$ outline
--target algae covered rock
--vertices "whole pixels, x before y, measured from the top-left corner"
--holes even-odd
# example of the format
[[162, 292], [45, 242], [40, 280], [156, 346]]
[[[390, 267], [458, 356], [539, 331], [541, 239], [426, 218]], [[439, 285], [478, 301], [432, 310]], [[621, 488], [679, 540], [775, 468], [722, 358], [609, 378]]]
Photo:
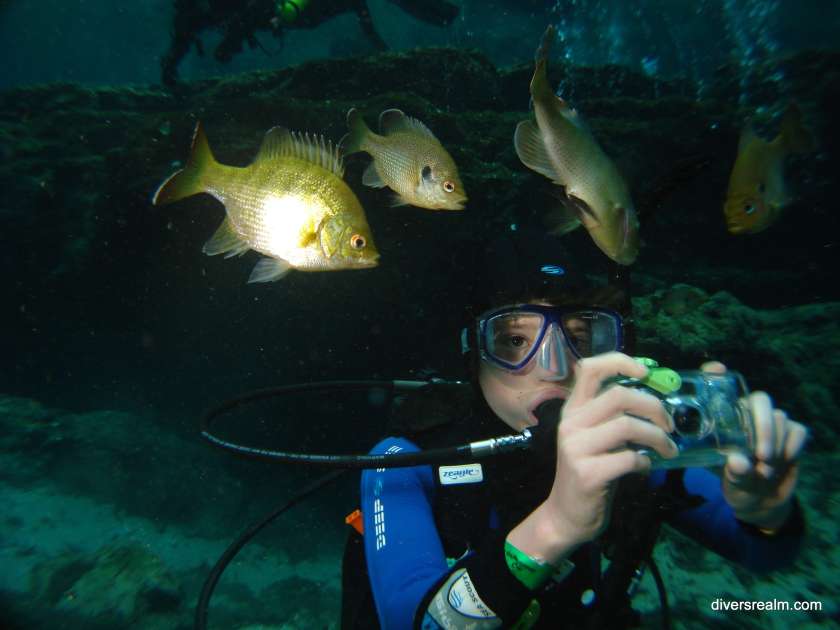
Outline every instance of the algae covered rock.
[[138, 546], [109, 546], [101, 549], [94, 555], [82, 556], [76, 553], [69, 553], [41, 563], [33, 570], [31, 578], [33, 595], [44, 605], [74, 616], [112, 623], [119, 627], [124, 627], [140, 619], [153, 615], [164, 615], [178, 611], [182, 604], [183, 597], [178, 583], [158, 556]]

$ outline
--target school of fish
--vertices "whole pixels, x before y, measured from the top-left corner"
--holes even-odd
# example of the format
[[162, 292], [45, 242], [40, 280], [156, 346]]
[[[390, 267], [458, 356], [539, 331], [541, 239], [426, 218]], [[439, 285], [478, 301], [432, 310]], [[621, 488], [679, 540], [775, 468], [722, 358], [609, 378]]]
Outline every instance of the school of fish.
[[[280, 279], [291, 271], [328, 271], [377, 267], [379, 256], [363, 207], [344, 178], [343, 156], [366, 152], [372, 160], [362, 175], [363, 185], [393, 190], [393, 206], [409, 205], [430, 210], [462, 211], [468, 198], [453, 157], [424, 123], [395, 108], [380, 112], [377, 134], [369, 128], [360, 111], [352, 107], [347, 114], [348, 132], [336, 146], [321, 136], [296, 133], [279, 126], [268, 131], [253, 163], [243, 168], [224, 165], [215, 160], [200, 121], [196, 126], [190, 156], [184, 167], [170, 176], [158, 188], [153, 197], [153, 205], [169, 204], [199, 193], [208, 193], [224, 205], [226, 217], [202, 250], [209, 255], [240, 256], [252, 249], [262, 255], [247, 281], [264, 282]], [[553, 233], [563, 235], [583, 225], [598, 248], [619, 265], [631, 265], [639, 254], [639, 222], [627, 183], [575, 109], [553, 91], [547, 77], [547, 63], [556, 32], [553, 26], [546, 28], [535, 57], [535, 68], [529, 88], [534, 118], [520, 122], [514, 131], [513, 144], [521, 163], [555, 183], [560, 206], [545, 209]], [[782, 173], [786, 155], [814, 151], [814, 140], [803, 123], [800, 109], [792, 103], [785, 112], [778, 136], [770, 142], [758, 137], [749, 125], [742, 134], [723, 206], [726, 225], [730, 234], [753, 234], [771, 227], [791, 198]]]

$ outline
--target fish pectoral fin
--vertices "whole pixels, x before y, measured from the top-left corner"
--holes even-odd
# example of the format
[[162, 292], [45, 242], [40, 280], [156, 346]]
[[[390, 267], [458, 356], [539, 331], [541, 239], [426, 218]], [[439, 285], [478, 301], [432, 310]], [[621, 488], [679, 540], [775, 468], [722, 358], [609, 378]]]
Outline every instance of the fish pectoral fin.
[[584, 224], [589, 228], [600, 226], [601, 221], [590, 205], [582, 199], [573, 195], [569, 195], [567, 203], [576, 211]]
[[381, 177], [376, 168], [375, 162], [371, 162], [363, 173], [362, 182], [364, 185], [375, 188], [382, 188], [386, 187], [386, 184]]
[[267, 282], [278, 280], [287, 274], [292, 268], [291, 264], [282, 259], [274, 258], [262, 258], [255, 266], [248, 280], [248, 283]]
[[580, 227], [581, 223], [577, 211], [566, 205], [551, 210], [544, 216], [544, 224], [551, 234], [561, 236], [570, 232]]
[[514, 137], [514, 144], [516, 152], [523, 164], [553, 181], [562, 185], [557, 179], [557, 175], [550, 159], [538, 127], [533, 120], [521, 121], [517, 126]]
[[391, 207], [397, 207], [401, 206], [412, 205], [411, 202], [406, 199], [401, 195], [396, 192], [392, 199]]
[[203, 246], [203, 252], [207, 255], [211, 256], [224, 253], [226, 258], [244, 254], [251, 247], [240, 236], [236, 231], [229, 217], [226, 217], [215, 233]]

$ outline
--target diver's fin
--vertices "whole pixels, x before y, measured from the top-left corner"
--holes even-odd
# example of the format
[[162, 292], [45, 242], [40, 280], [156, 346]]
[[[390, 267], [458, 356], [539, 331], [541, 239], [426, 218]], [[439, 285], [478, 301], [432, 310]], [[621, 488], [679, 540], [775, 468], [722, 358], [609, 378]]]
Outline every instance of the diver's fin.
[[200, 121], [196, 125], [193, 136], [190, 155], [184, 168], [176, 172], [160, 185], [153, 197], [152, 204], [157, 205], [167, 204], [205, 191], [205, 183], [208, 172], [217, 164], [211, 152], [207, 138]]
[[243, 254], [251, 248], [240, 236], [236, 231], [229, 217], [226, 217], [220, 226], [214, 234], [203, 246], [203, 252], [207, 255], [211, 256], [226, 253], [225, 258], [229, 258], [235, 256]]
[[787, 107], [782, 120], [779, 136], [780, 141], [787, 151], [794, 153], [806, 153], [815, 150], [815, 144], [813, 136], [803, 123], [801, 110], [796, 103], [792, 102]]
[[516, 152], [522, 162], [529, 168], [543, 175], [558, 184], [563, 185], [558, 179], [556, 171], [552, 165], [536, 123], [530, 120], [519, 122], [516, 128], [514, 136], [514, 144]]
[[375, 188], [381, 188], [386, 187], [386, 183], [383, 181], [376, 168], [375, 162], [371, 162], [367, 167], [363, 173], [362, 179], [362, 183], [367, 186]]
[[388, 109], [381, 113], [379, 119], [379, 130], [382, 135], [387, 135], [394, 132], [401, 131], [406, 131], [418, 133], [435, 138], [434, 134], [428, 128], [425, 124], [418, 120], [408, 116], [399, 109]]
[[365, 146], [367, 139], [372, 132], [365, 122], [360, 112], [356, 108], [352, 108], [347, 113], [346, 120], [349, 131], [340, 141], [339, 145], [343, 153], [346, 155], [362, 151], [366, 151]]
[[278, 280], [287, 274], [293, 268], [288, 262], [282, 259], [272, 258], [262, 258], [255, 266], [248, 280], [248, 283], [267, 282]]
[[337, 147], [329, 140], [320, 135], [313, 135], [291, 132], [284, 127], [275, 126], [266, 133], [259, 151], [254, 161], [255, 164], [265, 160], [274, 160], [284, 157], [295, 157], [323, 167], [340, 177], [343, 177], [343, 163]]

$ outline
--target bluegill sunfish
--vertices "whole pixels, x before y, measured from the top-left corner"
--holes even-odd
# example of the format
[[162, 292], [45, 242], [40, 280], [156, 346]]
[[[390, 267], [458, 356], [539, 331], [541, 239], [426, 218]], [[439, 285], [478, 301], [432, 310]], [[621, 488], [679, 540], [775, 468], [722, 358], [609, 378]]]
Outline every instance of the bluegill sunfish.
[[227, 257], [241, 255], [252, 249], [264, 255], [252, 272], [248, 282], [266, 282], [278, 279], [293, 269], [304, 271], [322, 271], [374, 267], [379, 257], [363, 208], [355, 195], [343, 179], [343, 165], [337, 150], [321, 137], [293, 133], [282, 127], [275, 127], [267, 132], [257, 156], [249, 166], [242, 168], [219, 164], [213, 156], [200, 121], [195, 129], [190, 156], [184, 168], [171, 175], [157, 190], [152, 201], [156, 205], [169, 203], [203, 192], [209, 193], [225, 206], [226, 217], [216, 232], [204, 246], [203, 251], [209, 255], [223, 254]]
[[342, 150], [347, 154], [364, 151], [374, 159], [363, 174], [363, 184], [377, 188], [388, 187], [396, 193], [395, 205], [410, 205], [433, 210], [462, 210], [467, 197], [453, 159], [433, 134], [422, 122], [406, 115], [398, 109], [385, 110], [380, 114], [379, 121], [380, 134], [376, 134], [367, 126], [358, 110], [352, 108], [347, 115], [348, 133], [341, 141]]

